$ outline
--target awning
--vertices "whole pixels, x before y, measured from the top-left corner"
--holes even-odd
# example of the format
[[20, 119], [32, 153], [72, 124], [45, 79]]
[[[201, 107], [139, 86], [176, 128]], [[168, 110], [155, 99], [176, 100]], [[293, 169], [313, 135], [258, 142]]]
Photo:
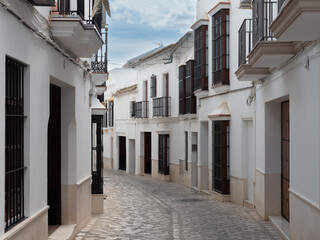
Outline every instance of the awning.
[[209, 118], [213, 118], [215, 120], [229, 120], [231, 117], [231, 113], [229, 108], [227, 102], [225, 102], [223, 103], [211, 112], [208, 116]]

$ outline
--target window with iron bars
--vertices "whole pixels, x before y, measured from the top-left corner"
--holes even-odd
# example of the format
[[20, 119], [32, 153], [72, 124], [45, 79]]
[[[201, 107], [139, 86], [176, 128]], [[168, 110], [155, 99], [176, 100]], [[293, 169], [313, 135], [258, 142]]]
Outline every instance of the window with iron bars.
[[113, 127], [114, 125], [114, 103], [113, 101], [109, 101], [108, 104], [108, 114], [109, 118], [108, 125], [109, 127]]
[[212, 17], [213, 26], [212, 29], [212, 36], [213, 50], [212, 57], [213, 55], [212, 63], [213, 75], [213, 79], [212, 86], [229, 85], [229, 70], [230, 66], [229, 51], [230, 53], [229, 44], [229, 9], [222, 9]]
[[158, 173], [165, 175], [169, 175], [170, 171], [169, 172], [170, 158], [170, 146], [169, 135], [167, 134], [160, 134], [159, 137], [159, 156], [158, 154], [159, 160], [159, 164]]
[[153, 74], [150, 79], [150, 97], [152, 98], [157, 96], [157, 79], [156, 75]]
[[230, 132], [229, 121], [213, 121], [213, 130], [212, 134], [213, 140], [213, 144], [212, 148], [213, 152], [212, 166], [213, 170], [212, 175], [213, 173], [212, 179], [213, 183], [212, 184], [214, 190], [222, 194], [230, 194], [230, 152], [229, 154], [230, 146], [230, 138], [229, 136]]
[[5, 115], [6, 113], [5, 122], [5, 231], [9, 230], [13, 226], [20, 222], [25, 218], [24, 211], [24, 134], [24, 74], [25, 66], [19, 62], [8, 57], [6, 59], [6, 67], [5, 76], [6, 80], [5, 99]]

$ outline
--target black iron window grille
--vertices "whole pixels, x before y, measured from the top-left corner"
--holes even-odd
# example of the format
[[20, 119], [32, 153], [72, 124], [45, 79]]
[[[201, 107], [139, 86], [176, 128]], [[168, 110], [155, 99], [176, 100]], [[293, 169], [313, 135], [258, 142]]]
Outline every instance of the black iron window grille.
[[109, 127], [113, 127], [114, 125], [114, 103], [113, 101], [109, 101], [108, 104], [108, 114], [109, 118], [108, 121], [108, 125]]
[[25, 66], [17, 61], [7, 57], [6, 60], [6, 70], [5, 75], [6, 79], [5, 100], [5, 112], [6, 116], [5, 121], [5, 231], [9, 230], [12, 226], [14, 226], [25, 218], [24, 213], [24, 133], [24, 70]]
[[131, 101], [130, 104], [130, 117], [133, 118], [134, 118], [136, 113], [135, 108], [136, 102], [135, 101]]
[[153, 74], [150, 79], [150, 97], [152, 98], [157, 96], [157, 79], [156, 75]]
[[169, 135], [167, 134], [163, 134], [165, 135], [159, 135], [159, 156], [158, 154], [159, 160], [159, 165], [158, 172], [159, 174], [168, 175], [170, 174], [169, 168], [170, 164], [170, 146]]
[[171, 116], [171, 97], [159, 97], [161, 98], [157, 98], [153, 99], [153, 117], [167, 117]]
[[186, 95], [185, 97], [186, 89], [185, 91], [186, 87], [185, 81], [186, 77], [186, 65], [183, 65], [179, 67], [179, 114], [185, 114], [186, 112]]
[[185, 132], [185, 170], [188, 171], [188, 132]]
[[230, 131], [229, 126], [229, 121], [214, 121], [213, 124], [213, 155], [212, 163], [213, 173], [212, 179], [213, 181], [212, 185], [214, 190], [222, 194], [230, 194], [230, 155], [229, 151], [230, 145], [230, 139], [229, 135]]
[[148, 118], [149, 116], [148, 111], [149, 113], [149, 102], [147, 101], [139, 101], [141, 102], [136, 102], [135, 105], [135, 117], [138, 118]]
[[195, 32], [194, 54], [195, 58], [194, 63], [194, 89], [197, 90], [199, 89], [204, 90], [208, 90], [208, 26], [204, 25], [196, 29]]
[[213, 80], [212, 85], [216, 86], [221, 85], [225, 85], [229, 84], [229, 73], [230, 63], [229, 54], [230, 52], [229, 35], [230, 30], [229, 25], [229, 9], [222, 9], [212, 17], [213, 27], [212, 26], [213, 52], [212, 66], [213, 72]]
[[240, 66], [243, 64], [248, 64], [248, 60], [247, 57], [249, 54], [252, 48], [252, 19], [245, 19], [240, 28], [238, 33], [239, 41], [239, 54], [238, 65]]
[[186, 64], [186, 71], [185, 90], [185, 100], [186, 104], [185, 109], [185, 113], [196, 113], [196, 97], [194, 94], [194, 89], [195, 91], [194, 84], [194, 60], [188, 60]]

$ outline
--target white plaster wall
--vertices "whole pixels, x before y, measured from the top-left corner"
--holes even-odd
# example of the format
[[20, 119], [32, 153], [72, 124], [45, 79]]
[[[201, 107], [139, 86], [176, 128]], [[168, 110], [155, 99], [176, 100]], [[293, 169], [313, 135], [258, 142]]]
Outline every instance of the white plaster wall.
[[290, 99], [290, 188], [314, 204], [319, 205], [319, 172], [320, 168], [319, 159], [319, 147], [320, 142], [319, 138], [320, 128], [319, 123], [320, 117], [319, 102], [320, 98], [319, 94], [320, 88], [319, 84], [320, 74], [319, 66], [320, 64], [320, 47], [318, 43], [316, 46], [305, 50], [306, 55], [311, 56], [309, 70], [303, 67], [304, 54], [298, 57], [285, 67], [274, 73], [257, 91], [257, 152], [256, 156], [257, 160], [257, 166], [262, 171], [266, 173], [273, 173], [279, 169], [277, 161], [270, 165], [266, 158], [267, 154], [267, 147], [270, 143], [264, 138], [267, 124], [265, 121], [272, 116], [265, 116], [268, 112], [265, 104], [276, 103], [280, 104], [280, 102], [286, 99]]
[[[17, 59], [28, 65], [25, 78], [27, 85], [30, 80], [30, 86], [26, 86], [26, 96], [25, 96], [27, 120], [26, 121], [26, 144], [25, 157], [25, 163], [27, 167], [25, 176], [26, 192], [25, 203], [26, 211], [26, 215], [30, 216], [47, 206], [47, 176], [46, 172], [47, 166], [47, 132], [49, 113], [49, 90], [50, 76], [60, 80], [63, 87], [71, 87], [75, 88], [75, 119], [77, 132], [76, 137], [76, 142], [70, 143], [72, 145], [69, 150], [75, 154], [71, 157], [77, 162], [75, 169], [71, 170], [77, 174], [72, 179], [64, 180], [73, 185], [91, 174], [90, 167], [90, 130], [90, 111], [88, 98], [89, 82], [84, 80], [82, 71], [53, 48], [44, 41], [38, 38], [28, 29], [14, 17], [1, 7], [0, 12], [0, 32], [4, 32], [7, 34], [0, 34], [0, 40], [1, 44], [0, 51], [0, 66], [1, 72], [0, 79], [1, 89], [0, 110], [3, 114], [0, 115], [0, 122], [1, 132], [4, 132], [4, 79], [5, 56], [7, 55]], [[0, 142], [0, 165], [4, 167], [4, 137], [0, 137]], [[4, 215], [2, 204], [0, 205], [0, 235], [3, 230]], [[0, 190], [0, 202], [4, 202], [4, 189], [1, 183]], [[0, 171], [4, 171], [1, 166]], [[1, 174], [2, 179], [5, 174]]]

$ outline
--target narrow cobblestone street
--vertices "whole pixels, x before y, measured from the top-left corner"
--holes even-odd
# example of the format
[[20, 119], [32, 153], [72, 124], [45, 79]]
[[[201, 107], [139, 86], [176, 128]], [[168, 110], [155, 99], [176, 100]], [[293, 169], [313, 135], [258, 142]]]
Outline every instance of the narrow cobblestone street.
[[104, 204], [104, 214], [93, 216], [87, 226], [76, 236], [75, 240], [118, 239], [247, 239], [281, 239], [281, 238], [270, 223], [260, 218], [254, 210], [249, 208], [230, 203], [222, 203], [214, 200], [209, 196], [175, 183], [167, 183], [154, 180], [146, 176], [137, 176], [131, 175], [118, 171], [105, 171], [105, 193], [107, 197]]

